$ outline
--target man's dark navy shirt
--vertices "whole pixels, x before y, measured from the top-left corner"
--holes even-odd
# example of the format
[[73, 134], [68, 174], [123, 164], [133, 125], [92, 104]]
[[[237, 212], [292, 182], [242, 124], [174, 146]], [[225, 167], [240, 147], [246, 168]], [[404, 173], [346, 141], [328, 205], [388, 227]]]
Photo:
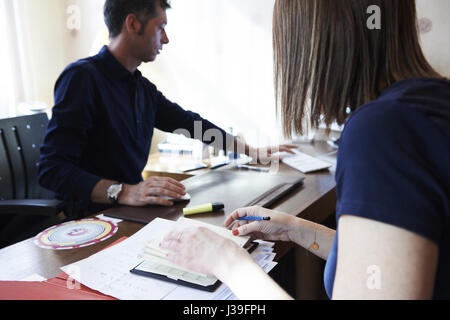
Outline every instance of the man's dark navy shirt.
[[77, 61], [66, 68], [56, 82], [54, 99], [55, 104], [44, 142], [41, 148], [41, 159], [39, 167], [39, 181], [42, 186], [55, 192], [58, 198], [66, 200], [79, 200], [89, 202], [93, 188], [102, 178], [129, 184], [136, 184], [142, 181], [142, 172], [147, 162], [153, 133], [155, 127], [166, 132], [173, 132], [178, 129], [186, 129], [194, 138], [194, 121], [201, 121], [202, 133], [210, 129], [217, 129], [226, 143], [226, 133], [215, 125], [201, 118], [198, 114], [184, 110], [178, 105], [169, 101], [137, 70], [132, 74], [122, 66], [105, 45], [98, 55]]
[[332, 297], [336, 268], [338, 260], [339, 218], [343, 215], [352, 215], [392, 225], [417, 234], [435, 243], [439, 249], [439, 258], [437, 266], [433, 299], [450, 299], [450, 131], [450, 82], [444, 80], [422, 78], [405, 80], [395, 83], [376, 100], [360, 107], [351, 116], [346, 125], [341, 137], [337, 162], [336, 179], [337, 206], [336, 210], [338, 230], [335, 235], [334, 243], [325, 268], [324, 279], [327, 296]]

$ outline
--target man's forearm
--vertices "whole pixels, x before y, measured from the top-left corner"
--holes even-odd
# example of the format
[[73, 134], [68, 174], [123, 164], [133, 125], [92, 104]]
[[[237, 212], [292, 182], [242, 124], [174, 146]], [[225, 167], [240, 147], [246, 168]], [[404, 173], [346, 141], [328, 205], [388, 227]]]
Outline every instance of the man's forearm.
[[95, 186], [91, 194], [91, 200], [93, 203], [106, 204], [110, 204], [111, 202], [107, 195], [107, 189], [112, 185], [118, 182], [114, 181], [104, 179], [101, 179]]
[[236, 137], [234, 137], [234, 139], [233, 143], [229, 144], [227, 152], [228, 150], [237, 154], [247, 154], [245, 155], [256, 157], [257, 149], [252, 148], [247, 144]]

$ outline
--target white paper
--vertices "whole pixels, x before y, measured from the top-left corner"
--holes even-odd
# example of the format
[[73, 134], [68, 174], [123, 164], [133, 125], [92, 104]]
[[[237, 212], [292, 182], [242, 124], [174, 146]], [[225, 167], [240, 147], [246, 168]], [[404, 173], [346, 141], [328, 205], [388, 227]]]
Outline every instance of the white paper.
[[167, 196], [159, 196], [160, 198], [171, 201], [176, 202], [180, 202], [190, 200], [191, 198], [190, 194], [186, 193], [185, 195], [180, 198], [175, 198]]
[[[187, 300], [185, 299], [194, 300], [237, 300], [237, 298], [229, 288], [223, 283], [217, 290], [211, 293], [211, 292], [202, 291], [182, 286], [179, 286], [168, 295], [164, 298], [167, 300]], [[273, 247], [274, 243], [263, 241], [256, 241], [261, 243], [259, 245], [251, 255], [255, 261], [267, 273], [271, 271], [277, 264], [277, 263], [271, 260], [264, 260], [267, 259], [273, 259], [275, 252], [272, 256]], [[265, 255], [261, 255], [262, 252]]]
[[[125, 300], [149, 300], [168, 299], [172, 300], [181, 299], [185, 300], [214, 299], [236, 299], [233, 293], [223, 284], [213, 293], [177, 285], [169, 282], [132, 274], [130, 270], [142, 262], [141, 254], [142, 250], [151, 239], [159, 238], [162, 233], [166, 233], [173, 228], [175, 222], [163, 219], [157, 218], [129, 238], [107, 249], [95, 254], [88, 258], [61, 268], [65, 272], [72, 278], [89, 287], [110, 296]], [[273, 243], [267, 242], [261, 242], [252, 254], [257, 263], [268, 273], [276, 264], [272, 261], [274, 256], [273, 249]]]
[[33, 270], [30, 271], [30, 266], [37, 253], [33, 244], [30, 245], [25, 242], [32, 242], [32, 240], [28, 239], [4, 248], [0, 250], [0, 281], [21, 281], [24, 274], [28, 274], [35, 271]]
[[316, 171], [328, 168], [332, 166], [332, 164], [326, 161], [321, 160], [301, 152], [296, 150], [293, 151], [297, 154], [294, 155], [286, 153], [286, 155], [279, 153], [282, 157], [282, 162], [291, 167], [302, 172], [303, 173], [307, 173]]
[[[149, 241], [143, 249], [141, 256], [145, 261], [136, 268], [141, 271], [155, 273], [177, 280], [182, 280], [204, 286], [209, 286], [214, 284], [218, 279], [215, 277], [193, 271], [179, 266], [167, 260], [165, 255], [169, 252], [160, 248], [159, 244], [167, 234], [166, 230], [154, 238]], [[243, 247], [250, 239], [248, 236], [244, 237], [237, 237], [232, 234], [231, 230], [202, 222], [192, 219], [181, 217], [177, 222], [173, 224], [172, 230], [183, 230], [189, 227], [205, 227], [221, 236], [231, 240], [239, 246]]]
[[44, 277], [38, 274], [32, 274], [20, 280], [20, 281], [31, 282], [40, 282], [48, 280]]
[[83, 284], [93, 289], [114, 297], [125, 300], [137, 300], [146, 299], [150, 300], [161, 299], [177, 287], [177, 285], [163, 281], [131, 274], [129, 271], [143, 261], [139, 255], [145, 243], [163, 230], [169, 230], [173, 222], [166, 220], [157, 218], [128, 239], [119, 243], [88, 258], [67, 266], [60, 268], [73, 278]]
[[107, 221], [111, 222], [117, 225], [119, 223], [123, 221], [122, 219], [114, 218], [105, 216], [104, 214], [99, 214], [101, 215], [97, 215], [96, 218]]

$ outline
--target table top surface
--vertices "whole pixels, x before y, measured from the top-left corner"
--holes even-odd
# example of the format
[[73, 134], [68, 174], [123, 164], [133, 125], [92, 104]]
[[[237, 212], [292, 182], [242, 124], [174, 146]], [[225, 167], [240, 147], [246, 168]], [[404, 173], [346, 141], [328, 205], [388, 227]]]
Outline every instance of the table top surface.
[[[67, 250], [52, 250], [40, 248], [33, 243], [33, 239], [29, 239], [0, 250], [0, 279], [7, 275], [9, 279], [20, 280], [32, 275], [37, 274], [48, 279], [56, 276], [61, 273], [60, 267], [70, 264], [88, 257], [93, 254], [100, 251], [112, 243], [125, 236], [129, 237], [141, 229], [145, 225], [128, 221], [123, 221], [118, 224], [118, 231], [110, 238], [102, 242], [86, 247]], [[301, 145], [300, 150], [306, 153], [334, 163], [333, 167], [328, 170], [309, 174], [304, 174], [281, 163], [278, 170], [280, 174], [305, 177], [304, 185], [300, 190], [290, 193], [272, 207], [275, 210], [284, 212], [316, 222], [321, 222], [334, 213], [336, 202], [334, 174], [337, 150], [324, 143]], [[203, 214], [195, 217], [195, 219], [216, 225], [222, 225], [226, 214]], [[292, 247], [277, 243], [275, 250], [278, 259]], [[173, 216], [169, 218], [175, 221], [178, 217]]]

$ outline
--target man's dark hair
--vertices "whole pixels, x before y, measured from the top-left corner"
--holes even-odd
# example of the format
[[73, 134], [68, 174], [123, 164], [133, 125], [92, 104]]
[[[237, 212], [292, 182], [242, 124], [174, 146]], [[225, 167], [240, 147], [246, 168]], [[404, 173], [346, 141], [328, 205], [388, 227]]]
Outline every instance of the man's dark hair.
[[106, 0], [104, 7], [104, 19], [110, 34], [110, 39], [118, 36], [121, 32], [127, 16], [130, 14], [135, 14], [144, 27], [150, 19], [156, 17], [156, 5], [158, 1], [162, 9], [166, 9], [170, 8], [169, 0]]

